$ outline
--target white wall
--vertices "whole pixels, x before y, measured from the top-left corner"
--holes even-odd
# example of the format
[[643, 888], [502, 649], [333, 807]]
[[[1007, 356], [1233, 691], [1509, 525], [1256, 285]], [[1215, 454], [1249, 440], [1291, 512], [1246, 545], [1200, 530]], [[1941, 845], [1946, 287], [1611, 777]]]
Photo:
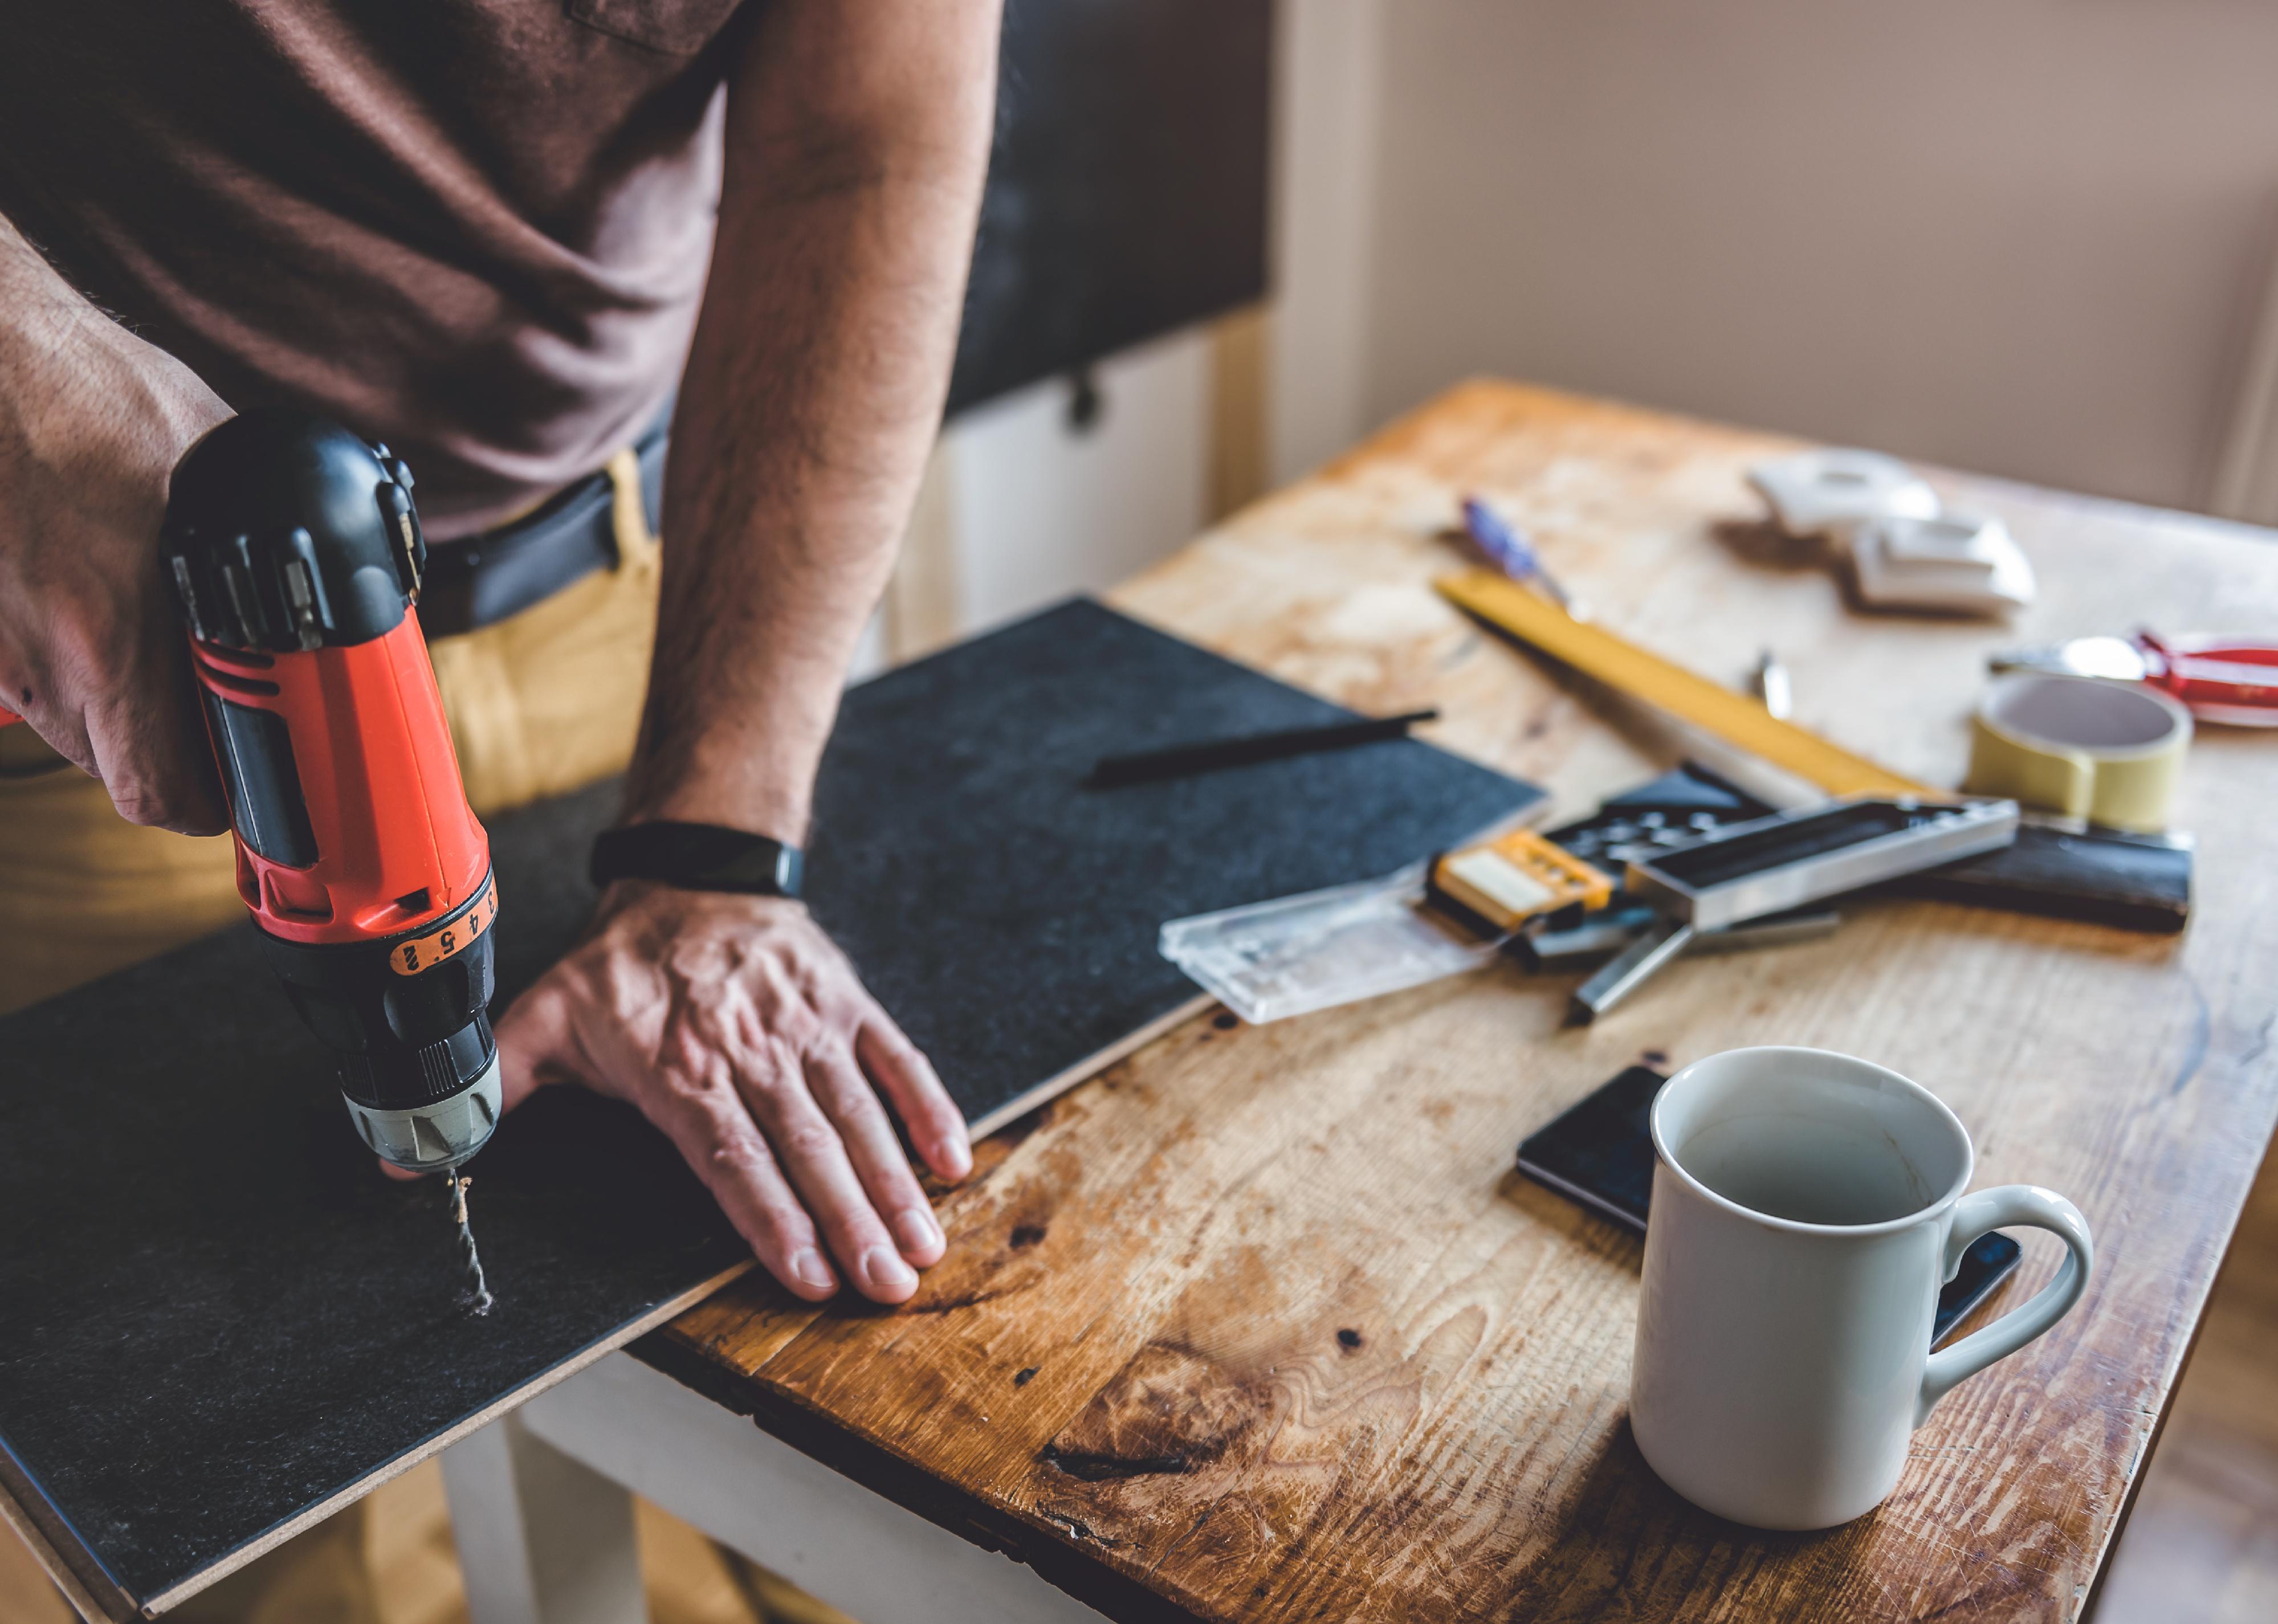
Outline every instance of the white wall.
[[1380, 174], [1382, 0], [1280, 0], [1276, 9], [1270, 273], [1272, 286], [1267, 430], [1269, 475], [1274, 484], [1286, 484], [1353, 443], [1370, 425], [1367, 361], [1372, 258]]
[[984, 629], [1077, 591], [1101, 590], [1155, 561], [1196, 534], [1206, 522], [1206, 453], [1210, 423], [1210, 347], [1206, 332], [1191, 330], [1112, 358], [1094, 370], [1105, 410], [1087, 432], [1067, 423], [1068, 385], [1059, 379], [1038, 385], [967, 413], [947, 435], [961, 628]]
[[[2278, 236], [2278, 5], [2246, 0], [1281, 0], [1279, 21], [1269, 425], [1273, 479], [1290, 480], [1380, 422], [1470, 373], [1502, 373], [2073, 488], [2190, 507], [2205, 503]], [[1104, 364], [1105, 420], [1088, 436], [1065, 424], [1066, 385], [1050, 381], [965, 416], [948, 436], [957, 628], [979, 630], [1075, 591], [1101, 589], [1181, 545], [1207, 520], [1211, 347], [1193, 330]], [[2278, 425], [2278, 336], [2262, 402]], [[2278, 426], [2262, 471], [2278, 482]]]
[[1466, 374], [1490, 370], [2083, 490], [2181, 506], [2204, 502], [2270, 256], [2278, 200], [2278, 5], [2211, 0], [1380, 0], [1372, 255], [1365, 274], [1365, 415], [1380, 420]]

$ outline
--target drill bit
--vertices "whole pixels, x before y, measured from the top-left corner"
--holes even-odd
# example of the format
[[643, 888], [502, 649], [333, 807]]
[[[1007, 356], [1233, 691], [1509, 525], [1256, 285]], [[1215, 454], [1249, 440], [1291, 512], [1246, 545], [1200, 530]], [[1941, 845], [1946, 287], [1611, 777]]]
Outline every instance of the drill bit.
[[471, 1179], [454, 1169], [446, 1172], [446, 1186], [450, 1199], [452, 1214], [457, 1225], [462, 1267], [467, 1283], [461, 1300], [473, 1315], [486, 1315], [495, 1301], [489, 1290], [470, 1227], [467, 1201], [467, 1190]]

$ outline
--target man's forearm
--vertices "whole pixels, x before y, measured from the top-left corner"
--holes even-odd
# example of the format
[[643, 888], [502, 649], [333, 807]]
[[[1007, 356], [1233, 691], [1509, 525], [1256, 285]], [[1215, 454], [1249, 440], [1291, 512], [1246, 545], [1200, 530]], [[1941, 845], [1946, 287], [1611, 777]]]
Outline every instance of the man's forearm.
[[6, 218], [0, 215], [0, 456], [44, 451], [57, 456], [68, 455], [69, 448], [54, 446], [58, 412], [86, 389], [82, 375], [89, 370], [88, 356], [146, 348], [72, 287]]
[[732, 824], [796, 841], [803, 836], [812, 782], [856, 639], [882, 592], [942, 408], [985, 164], [993, 101], [998, 0], [781, 0], [761, 13], [730, 80], [726, 175], [717, 245], [677, 416], [665, 499], [663, 589], [651, 693], [629, 795], [629, 814]]
[[27, 345], [50, 347], [88, 324], [106, 320], [99, 310], [60, 276], [4, 215], [0, 215], [0, 344], [11, 347]]
[[91, 308], [62, 280], [5, 217], [0, 214], [0, 365], [12, 365], [20, 349], [42, 341], [59, 321], [71, 317], [73, 305], [92, 313]]

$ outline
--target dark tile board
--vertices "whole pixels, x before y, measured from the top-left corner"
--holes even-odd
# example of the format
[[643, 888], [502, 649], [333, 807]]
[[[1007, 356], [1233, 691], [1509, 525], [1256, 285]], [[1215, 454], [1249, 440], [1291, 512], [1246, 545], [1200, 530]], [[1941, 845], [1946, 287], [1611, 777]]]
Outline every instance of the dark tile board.
[[1081, 599], [850, 690], [819, 782], [809, 883], [814, 909], [885, 1006], [931, 1058], [970, 1122], [987, 1128], [1112, 1047], [1191, 1003], [1199, 990], [1155, 949], [1164, 920], [1386, 873], [1539, 799], [1540, 791], [1420, 742], [1402, 740], [1162, 782], [1100, 791], [1082, 782], [1097, 757], [1187, 741], [1352, 720], [1354, 713]]
[[[348, 1131], [325, 1057], [274, 989], [246, 926], [0, 1021], [0, 1476], [106, 1606], [163, 1606], [492, 1413], [643, 1329], [745, 1260], [671, 1149], [630, 1110], [575, 1089], [547, 1090], [511, 1117], [473, 1165], [475, 1218], [499, 1307], [482, 1321], [456, 1308], [453, 1236], [437, 1184], [384, 1181]], [[979, 1123], [1191, 1003], [1196, 989], [1154, 952], [1163, 919], [1385, 872], [1532, 802], [1535, 789], [1406, 740], [1165, 784], [1095, 792], [1080, 782], [1097, 754], [1201, 736], [1341, 719], [1349, 713], [1082, 600], [850, 690], [821, 780], [810, 871], [814, 907]], [[615, 809], [608, 784], [498, 821], [501, 1006], [572, 941], [593, 900], [582, 877], [586, 842]]]
[[[326, 1056], [285, 1003], [244, 925], [0, 1021], [0, 1436], [14, 1475], [28, 1479], [101, 1568], [80, 1573], [98, 1602], [113, 1603], [105, 1576], [138, 1605], [156, 1603], [265, 1535], [353, 1490], [480, 1412], [743, 1262], [743, 1248], [669, 1149], [631, 1109], [572, 1089], [538, 1095], [471, 1164], [473, 1215], [498, 1307], [479, 1321], [455, 1307], [455, 1236], [439, 1181], [385, 1180], [348, 1127]], [[497, 941], [502, 993], [528, 983], [576, 933], [592, 902], [581, 881], [585, 842], [615, 806], [608, 785], [500, 822], [493, 857], [509, 918]]]

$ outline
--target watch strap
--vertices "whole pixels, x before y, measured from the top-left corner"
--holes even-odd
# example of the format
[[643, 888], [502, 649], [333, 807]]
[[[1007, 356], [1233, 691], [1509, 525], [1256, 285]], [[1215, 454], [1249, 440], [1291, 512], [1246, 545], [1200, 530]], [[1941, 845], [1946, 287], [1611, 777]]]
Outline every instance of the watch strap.
[[720, 826], [655, 820], [609, 829], [596, 836], [589, 865], [589, 878], [599, 888], [620, 879], [643, 879], [682, 888], [798, 898], [802, 888], [804, 858], [799, 848], [761, 835]]

